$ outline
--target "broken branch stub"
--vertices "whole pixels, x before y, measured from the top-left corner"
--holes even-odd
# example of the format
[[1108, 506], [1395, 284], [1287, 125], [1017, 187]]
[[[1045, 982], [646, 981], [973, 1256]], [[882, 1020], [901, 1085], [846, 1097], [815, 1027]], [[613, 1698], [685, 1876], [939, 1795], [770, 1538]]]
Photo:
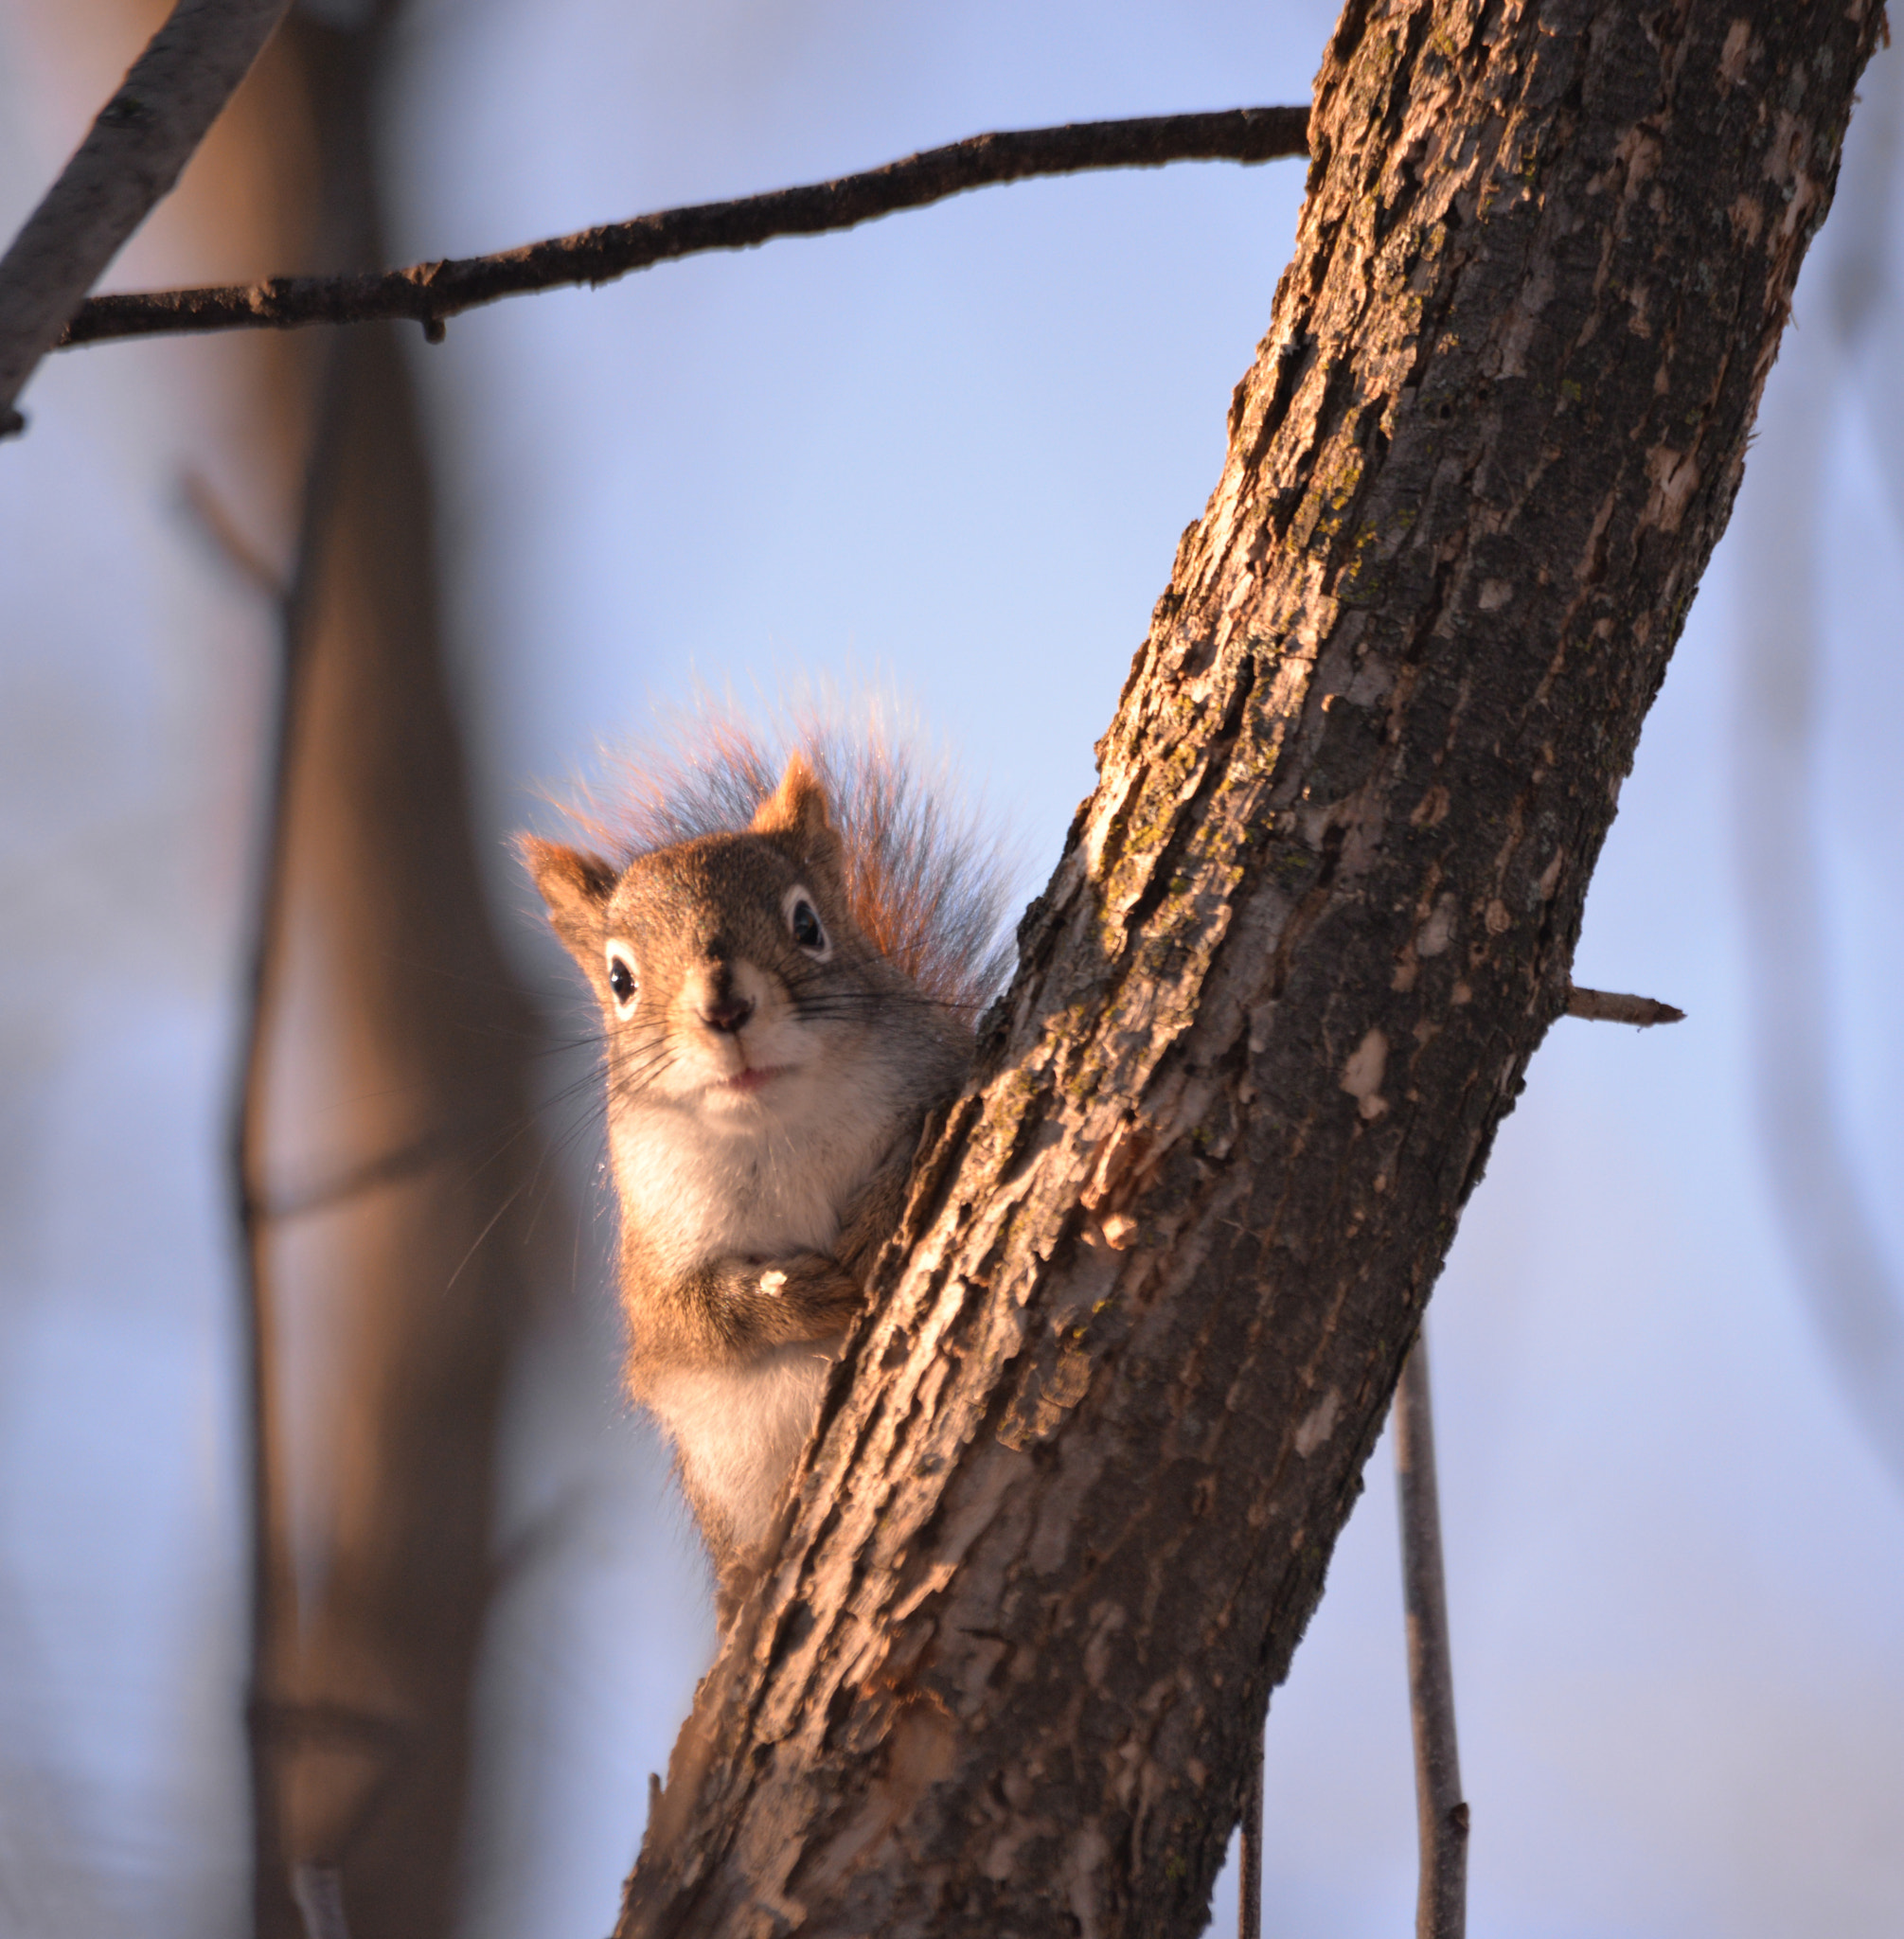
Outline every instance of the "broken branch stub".
[[1235, 399], [1223, 477], [1180, 547], [1061, 864], [1023, 927], [1020, 975], [985, 1033], [978, 1078], [920, 1151], [905, 1228], [877, 1269], [881, 1300], [835, 1380], [780, 1554], [702, 1687], [630, 1885], [620, 1934], [1161, 1934], [1199, 1930], [1237, 1814], [1268, 1691], [1287, 1671], [1462, 1205], [1543, 1032], [1564, 1006], [1583, 897], [1646, 712], [1739, 479], [1746, 436], [1807, 239], [1828, 204], [1854, 82], [1880, 25], [1877, 9], [1547, 3], [1511, 10], [1449, 3], [1348, 8], [1317, 82], [1308, 198], [1267, 338]]
[[1684, 1021], [1684, 1011], [1654, 999], [1625, 993], [1608, 992], [1574, 986], [1569, 990], [1565, 1014], [1592, 1021], [1610, 1021], [1646, 1027]]

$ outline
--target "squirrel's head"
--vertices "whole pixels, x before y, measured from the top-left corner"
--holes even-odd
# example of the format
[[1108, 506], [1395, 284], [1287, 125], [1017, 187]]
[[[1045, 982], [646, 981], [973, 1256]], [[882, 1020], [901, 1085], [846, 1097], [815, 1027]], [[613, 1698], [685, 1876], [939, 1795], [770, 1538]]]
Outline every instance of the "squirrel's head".
[[741, 1115], [771, 1106], [798, 1117], [800, 1099], [904, 984], [853, 922], [841, 845], [824, 789], [808, 761], [797, 754], [745, 831], [703, 836], [637, 856], [619, 871], [596, 855], [530, 837], [520, 845], [555, 930], [592, 985], [607, 1023], [612, 1097], [643, 1095]]

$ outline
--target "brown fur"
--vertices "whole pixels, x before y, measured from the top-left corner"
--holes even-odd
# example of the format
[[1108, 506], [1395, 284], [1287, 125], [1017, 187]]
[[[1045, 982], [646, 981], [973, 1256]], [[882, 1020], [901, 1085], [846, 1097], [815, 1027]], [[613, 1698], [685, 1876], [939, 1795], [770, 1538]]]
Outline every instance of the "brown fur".
[[588, 797], [564, 810], [586, 839], [622, 861], [705, 834], [743, 827], [774, 788], [785, 760], [797, 756], [818, 783], [837, 820], [854, 920], [876, 948], [929, 996], [975, 1015], [1002, 983], [1012, 952], [999, 927], [1010, 896], [1012, 864], [997, 839], [959, 806], [946, 765], [925, 757], [890, 730], [881, 706], [868, 703], [863, 727], [846, 724], [838, 709], [809, 705], [781, 708], [770, 733], [704, 692], [661, 737], [613, 758], [606, 802]]

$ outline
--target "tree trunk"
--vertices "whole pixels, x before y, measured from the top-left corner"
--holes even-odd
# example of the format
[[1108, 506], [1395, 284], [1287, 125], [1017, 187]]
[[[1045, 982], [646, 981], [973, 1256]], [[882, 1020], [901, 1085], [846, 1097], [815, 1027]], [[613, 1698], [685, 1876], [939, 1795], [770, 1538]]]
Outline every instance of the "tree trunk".
[[[509, 1348], [523, 1311], [525, 1269], [518, 1199], [530, 1166], [522, 1066], [533, 1027], [492, 936], [472, 830], [458, 725], [443, 663], [435, 574], [431, 480], [414, 385], [394, 326], [341, 333], [328, 345], [300, 559], [286, 617], [293, 657], [280, 881], [262, 993], [266, 1036], [245, 1170], [259, 1273], [258, 1602], [251, 1702], [258, 1939], [317, 1939], [340, 1907], [351, 1939], [436, 1939], [454, 1923], [470, 1741], [470, 1706], [490, 1584], [494, 1445]], [[287, 46], [313, 98], [329, 256], [348, 269], [383, 259], [371, 116], [390, 4], [355, 27], [294, 19]]]
[[833, 1385], [778, 1561], [702, 1687], [631, 1882], [620, 1934], [1147, 1934], [1198, 1930], [1231, 1832], [1269, 1692], [1286, 1674], [1463, 1203], [1544, 1030], [1563, 1007], [1586, 885], [1683, 615], [1736, 491], [1748, 431], [1807, 240], [1827, 207], [1855, 80], [1882, 25], [1877, 3], [1351, 1], [1317, 80], [1308, 203], [1267, 339], [1234, 399], [1226, 469], [1202, 519], [1186, 533], [1059, 871], [1023, 925], [1020, 975], [984, 1031], [979, 1076], [921, 1152], [904, 1231], [880, 1262], [881, 1303]]

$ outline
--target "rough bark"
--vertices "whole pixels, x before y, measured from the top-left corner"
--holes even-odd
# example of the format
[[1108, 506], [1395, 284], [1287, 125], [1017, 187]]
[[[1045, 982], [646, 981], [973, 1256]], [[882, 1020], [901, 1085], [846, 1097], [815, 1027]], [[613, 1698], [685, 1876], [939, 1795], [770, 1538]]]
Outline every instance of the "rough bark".
[[1023, 925], [1021, 973], [986, 1031], [979, 1077], [921, 1152], [904, 1232], [881, 1261], [881, 1302], [834, 1384], [778, 1561], [703, 1684], [631, 1882], [620, 1934], [1158, 1934], [1197, 1930], [1239, 1805], [1251, 1739], [1302, 1631], [1460, 1210], [1543, 1031], [1564, 1006], [1583, 897], [1646, 712], [1739, 480], [1747, 434], [1806, 241], [1828, 204], [1855, 80], [1882, 24], [1876, 5], [1355, 2], [1328, 48], [1315, 94], [1308, 197], [1269, 334], [1235, 398], [1222, 480], [1180, 548], [1059, 869]]

